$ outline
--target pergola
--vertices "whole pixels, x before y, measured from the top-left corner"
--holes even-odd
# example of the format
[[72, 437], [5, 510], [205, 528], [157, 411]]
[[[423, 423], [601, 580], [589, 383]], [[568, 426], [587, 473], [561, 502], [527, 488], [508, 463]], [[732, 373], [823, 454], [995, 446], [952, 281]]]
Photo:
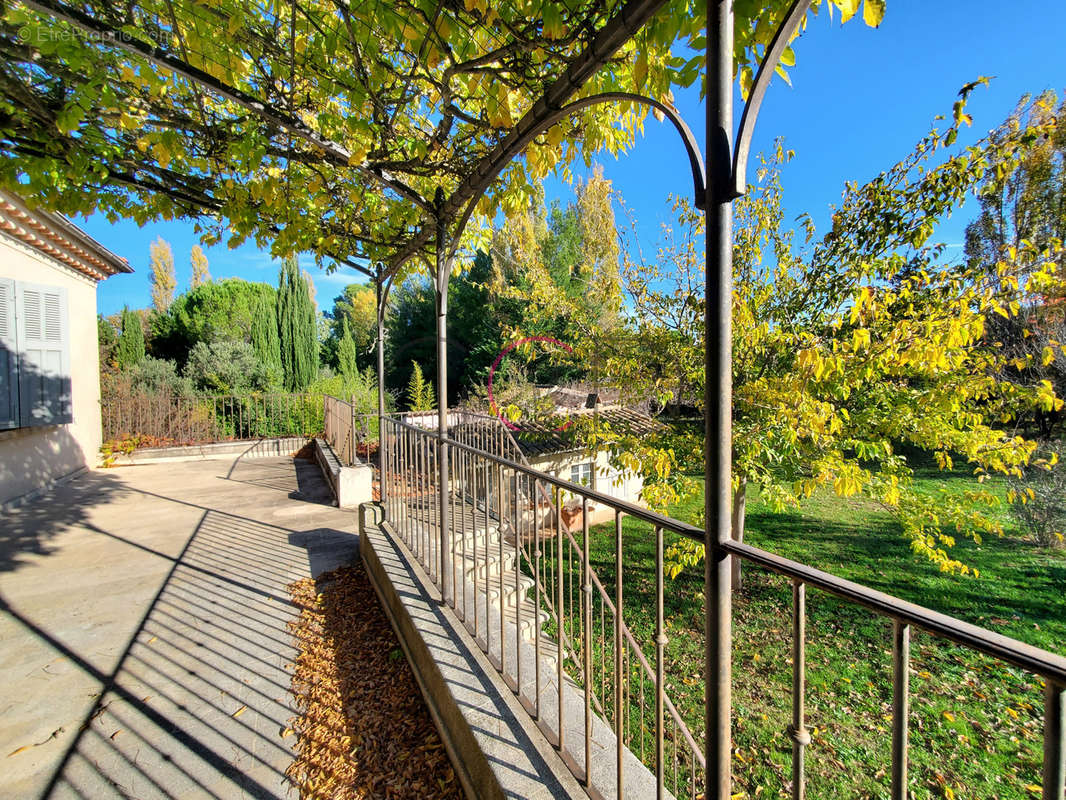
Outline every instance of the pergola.
[[[814, 4], [812, 0], [773, 0], [765, 4], [724, 0], [511, 0], [354, 0], [23, 0], [8, 8], [0, 26], [2, 183], [51, 209], [138, 219], [184, 217], [198, 220], [209, 238], [270, 243], [275, 253], [308, 252], [365, 273], [377, 286], [379, 413], [384, 416], [382, 320], [390, 286], [419, 264], [429, 268], [436, 294], [442, 536], [447, 529], [446, 358], [447, 286], [457, 252], [498, 211], [520, 206], [529, 186], [552, 172], [565, 173], [581, 149], [617, 151], [632, 144], [649, 109], [677, 128], [691, 167], [694, 199], [706, 215], [706, 678], [706, 797], [730, 797], [731, 631], [730, 540], [732, 201], [742, 193], [753, 127], [772, 75], [792, 58], [788, 46]], [[706, 81], [706, 140], [701, 146], [670, 103], [670, 87], [702, 78]], [[733, 124], [734, 75], [748, 92], [738, 127]], [[893, 773], [893, 798], [906, 796], [906, 774]], [[866, 0], [869, 23], [876, 24], [884, 3]], [[670, 46], [686, 40], [692, 58], [672, 55]], [[833, 2], [854, 14], [858, 2]], [[906, 750], [906, 731], [893, 750]]]

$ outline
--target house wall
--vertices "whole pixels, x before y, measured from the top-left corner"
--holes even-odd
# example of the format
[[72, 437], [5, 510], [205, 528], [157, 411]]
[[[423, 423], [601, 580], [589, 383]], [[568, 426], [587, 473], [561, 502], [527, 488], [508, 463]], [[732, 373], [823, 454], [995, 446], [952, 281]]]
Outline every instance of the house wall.
[[67, 293], [73, 423], [0, 431], [0, 505], [33, 491], [45, 487], [56, 480], [98, 463], [101, 433], [96, 281], [14, 240], [0, 235], [0, 277], [65, 288]]
[[[643, 479], [640, 474], [629, 472], [621, 472], [610, 464], [609, 454], [605, 451], [599, 451], [594, 459], [584, 452], [572, 452], [529, 458], [531, 467], [565, 480], [570, 480], [572, 466], [594, 462], [594, 467], [591, 487], [597, 491], [630, 503], [642, 505], [640, 494], [643, 488]], [[590, 524], [595, 524], [613, 518], [613, 509], [590, 502], [589, 513]]]

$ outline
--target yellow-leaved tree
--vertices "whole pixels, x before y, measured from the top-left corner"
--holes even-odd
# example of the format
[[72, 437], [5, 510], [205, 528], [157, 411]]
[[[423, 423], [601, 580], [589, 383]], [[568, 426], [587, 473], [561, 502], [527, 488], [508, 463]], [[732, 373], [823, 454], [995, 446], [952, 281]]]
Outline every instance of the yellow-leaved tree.
[[165, 313], [173, 301], [176, 284], [173, 255], [170, 244], [159, 236], [150, 246], [150, 269], [151, 295], [153, 307], [160, 314]]
[[[936, 224], [979, 187], [984, 174], [1016, 158], [1054, 132], [1055, 120], [1045, 118], [960, 151], [952, 147], [960, 124], [967, 121], [962, 102], [946, 132], [930, 131], [907, 157], [865, 185], [848, 184], [830, 231], [818, 240], [808, 217], [798, 233], [783, 225], [780, 167], [792, 155], [781, 148], [760, 163], [758, 182], [735, 206], [733, 326], [733, 414], [734, 538], [743, 538], [745, 498], [751, 486], [776, 510], [794, 506], [824, 485], [842, 496], [864, 495], [896, 513], [913, 550], [949, 572], [964, 574], [971, 569], [950, 554], [956, 537], [1003, 533], [995, 512], [996, 495], [983, 487], [960, 495], [944, 491], [932, 499], [915, 491], [913, 479], [915, 454], [931, 453], [943, 469], [964, 460], [981, 480], [994, 474], [1015, 475], [1033, 459], [1036, 443], [1016, 434], [1014, 421], [1036, 408], [1059, 409], [1063, 404], [1047, 381], [1025, 386], [1002, 378], [1002, 349], [990, 334], [989, 318], [1022, 314], [1017, 291], [1034, 298], [1062, 289], [1060, 241], [1005, 253], [993, 271], [948, 261], [943, 246], [929, 243]], [[655, 255], [645, 259], [633, 245], [624, 249], [621, 269], [630, 315], [625, 325], [589, 329], [587, 368], [635, 397], [687, 403], [703, 409], [704, 215], [677, 199], [677, 223]], [[646, 475], [645, 499], [663, 508], [696, 487], [678, 474], [702, 461], [698, 438], [654, 442], [591, 426], [582, 433], [590, 448], [612, 440], [615, 460]], [[672, 573], [703, 560], [703, 547], [685, 539], [669, 550]]]
[[191, 264], [191, 287], [195, 289], [199, 286], [211, 280], [209, 269], [209, 263], [207, 257], [202, 248], [198, 245], [194, 245], [191, 250], [190, 260]]

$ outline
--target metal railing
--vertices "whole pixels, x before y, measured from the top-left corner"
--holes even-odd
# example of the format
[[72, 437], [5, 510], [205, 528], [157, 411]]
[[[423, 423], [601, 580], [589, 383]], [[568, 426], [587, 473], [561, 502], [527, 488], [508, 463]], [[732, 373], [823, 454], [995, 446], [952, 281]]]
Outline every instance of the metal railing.
[[[662, 645], [640, 641], [623, 619], [621, 581], [603, 581], [591, 566], [589, 539], [589, 504], [602, 502], [605, 496], [531, 469], [507, 430], [495, 418], [459, 412], [449, 415], [447, 516], [449, 523], [447, 541], [440, 539], [438, 475], [439, 439], [420, 416], [415, 425], [396, 419], [385, 420], [382, 466], [386, 484], [386, 518], [437, 583], [449, 588], [447, 599], [581, 781], [595, 794], [611, 798], [620, 784], [636, 796], [669, 792], [678, 797], [696, 797], [704, 769], [702, 751], [666, 692]], [[615, 576], [622, 576], [621, 512], [614, 513]], [[607, 746], [615, 756], [613, 769], [605, 770], [593, 763], [593, 754]]]
[[[507, 438], [484, 429], [477, 447], [423, 426], [386, 418], [383, 423], [382, 474], [385, 487], [385, 517], [423, 566], [577, 776], [594, 796], [617, 797], [621, 785], [626, 796], [701, 797], [706, 779], [702, 749], [673, 706], [666, 691], [663, 540], [666, 532], [705, 543], [703, 530], [601, 493], [548, 475], [504, 455]], [[895, 800], [908, 798], [909, 686], [911, 628], [918, 628], [1041, 677], [1044, 683], [1044, 727], [1043, 800], [1063, 800], [1066, 777], [1066, 658], [745, 544], [730, 542], [718, 547], [711, 557], [736, 557], [786, 577], [792, 583], [792, 713], [788, 728], [792, 750], [792, 797], [806, 797], [805, 753], [811, 739], [806, 716], [806, 589], [810, 585], [892, 621], [893, 677], [890, 796]], [[625, 514], [654, 529], [654, 632], [643, 641], [632, 633], [624, 617], [626, 569], [621, 520]], [[591, 565], [588, 507], [595, 502], [614, 510], [610, 577], [601, 579]], [[447, 479], [442, 526], [439, 462], [441, 445], [447, 450]], [[610, 753], [610, 764], [595, 763], [592, 752]], [[719, 690], [718, 675], [709, 675], [709, 694]], [[704, 732], [730, 738], [730, 730]]]
[[101, 416], [103, 440], [109, 442], [133, 439], [144, 440], [146, 446], [189, 445], [238, 440], [317, 435], [323, 431], [323, 396], [319, 394], [284, 393], [207, 396], [177, 396], [161, 393], [157, 394], [127, 394], [106, 396], [101, 399]]
[[360, 413], [353, 404], [330, 395], [324, 395], [324, 438], [330, 445], [338, 459], [346, 466], [352, 466], [358, 462], [368, 460], [371, 453], [372, 446], [378, 439], [378, 417], [376, 413]]
[[[528, 459], [508, 428], [503, 425], [499, 418], [486, 414], [462, 410], [448, 412], [447, 423], [448, 438], [458, 443], [531, 468]], [[540, 501], [534, 508], [539, 512], [538, 525], [550, 529], [555, 519], [551, 498], [545, 487], [541, 486], [536, 490]], [[431, 425], [427, 425], [427, 418], [423, 413], [407, 414], [400, 416], [401, 421], [436, 432], [437, 419], [434, 413]], [[467, 501], [474, 503], [483, 503], [482, 499], [467, 494]], [[535, 488], [527, 487], [527, 495], [531, 497]], [[489, 502], [490, 515], [495, 515], [493, 504]]]

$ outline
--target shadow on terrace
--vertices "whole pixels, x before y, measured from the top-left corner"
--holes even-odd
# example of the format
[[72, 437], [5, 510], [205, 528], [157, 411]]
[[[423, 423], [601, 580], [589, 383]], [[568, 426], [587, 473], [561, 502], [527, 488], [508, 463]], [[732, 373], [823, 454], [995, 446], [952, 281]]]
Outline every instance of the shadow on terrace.
[[286, 458], [158, 464], [89, 473], [7, 516], [0, 541], [0, 637], [5, 642], [0, 664], [6, 679], [0, 698], [5, 721], [0, 740], [5, 762], [0, 794], [10, 797], [285, 797], [288, 788], [282, 773], [292, 760], [288, 663], [295, 654], [286, 625], [294, 615], [286, 585], [354, 560], [357, 550], [352, 517], [323, 502], [329, 495], [311, 464]]

